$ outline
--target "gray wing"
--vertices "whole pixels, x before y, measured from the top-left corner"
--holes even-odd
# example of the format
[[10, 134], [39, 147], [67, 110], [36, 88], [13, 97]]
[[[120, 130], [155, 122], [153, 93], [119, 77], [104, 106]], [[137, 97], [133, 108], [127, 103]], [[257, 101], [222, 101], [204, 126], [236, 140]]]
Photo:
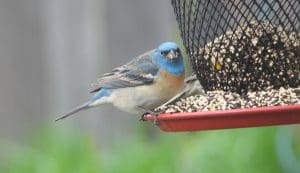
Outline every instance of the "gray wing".
[[156, 65], [152, 63], [152, 59], [149, 54], [152, 52], [148, 52], [134, 59], [128, 63], [124, 65], [117, 68], [113, 69], [111, 73], [107, 73], [98, 79], [96, 83], [92, 84], [92, 88], [90, 89], [90, 93], [99, 91], [99, 90], [104, 87], [109, 88], [115, 89], [113, 88], [118, 88], [131, 87], [153, 83], [156, 74], [158, 73], [159, 69]]

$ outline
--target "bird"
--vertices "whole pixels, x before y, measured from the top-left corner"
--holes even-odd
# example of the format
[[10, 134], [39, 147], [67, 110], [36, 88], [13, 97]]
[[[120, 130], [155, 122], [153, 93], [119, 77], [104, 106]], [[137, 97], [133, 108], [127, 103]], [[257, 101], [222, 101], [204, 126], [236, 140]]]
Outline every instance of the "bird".
[[157, 108], [155, 108], [159, 110], [159, 109], [171, 104], [173, 104], [181, 99], [183, 99], [190, 96], [195, 95], [200, 95], [205, 93], [205, 92], [200, 82], [197, 78], [196, 73], [195, 75], [194, 73], [189, 76], [185, 78], [184, 83], [184, 87], [182, 91], [177, 94], [169, 100]]
[[152, 110], [167, 101], [179, 92], [183, 86], [184, 82], [185, 68], [181, 51], [178, 45], [173, 42], [164, 42], [154, 49], [146, 52], [134, 58], [126, 64], [114, 69], [109, 73], [102, 75], [95, 83], [91, 85], [90, 92], [94, 94], [88, 101], [66, 113], [55, 120], [56, 121], [64, 119], [80, 111], [108, 103], [113, 105], [123, 111], [133, 114], [158, 114]]

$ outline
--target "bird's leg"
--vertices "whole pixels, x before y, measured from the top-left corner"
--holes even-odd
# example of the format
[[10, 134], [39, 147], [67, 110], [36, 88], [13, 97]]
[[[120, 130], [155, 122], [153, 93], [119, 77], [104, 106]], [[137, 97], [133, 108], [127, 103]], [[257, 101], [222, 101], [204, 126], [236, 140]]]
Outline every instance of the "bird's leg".
[[150, 110], [145, 108], [141, 106], [138, 106], [138, 108], [142, 110], [144, 112], [146, 112], [141, 115], [140, 121], [145, 121], [144, 116], [145, 118], [145, 115], [149, 114], [154, 115], [154, 122], [153, 122], [156, 126], [158, 124], [157, 121], [157, 116], [162, 112], [154, 111]]
[[146, 112], [142, 114], [139, 120], [140, 121], [146, 121], [144, 118], [146, 117], [144, 116], [148, 114], [148, 112]]

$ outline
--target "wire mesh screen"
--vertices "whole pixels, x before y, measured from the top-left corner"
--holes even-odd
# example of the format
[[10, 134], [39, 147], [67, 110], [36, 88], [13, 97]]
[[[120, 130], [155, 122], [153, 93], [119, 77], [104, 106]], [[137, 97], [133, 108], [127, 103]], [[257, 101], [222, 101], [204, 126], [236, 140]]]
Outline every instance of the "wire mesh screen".
[[206, 0], [172, 0], [172, 5], [174, 9], [181, 33], [182, 39], [194, 71], [203, 86], [204, 90], [222, 90], [243, 93], [250, 91], [261, 90], [269, 87], [273, 88], [286, 87], [298, 87], [300, 82], [300, 0], [294, 0]]

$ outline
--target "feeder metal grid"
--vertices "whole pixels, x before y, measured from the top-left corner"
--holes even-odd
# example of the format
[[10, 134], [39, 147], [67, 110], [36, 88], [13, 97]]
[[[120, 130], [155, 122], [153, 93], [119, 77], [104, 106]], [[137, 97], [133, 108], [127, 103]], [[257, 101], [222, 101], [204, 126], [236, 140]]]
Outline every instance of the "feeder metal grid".
[[300, 0], [257, 0], [253, 1], [233, 0], [171, 0], [174, 9], [181, 34], [182, 39], [194, 71], [205, 90], [220, 90], [236, 92], [242, 94], [246, 93], [250, 91], [262, 90], [270, 86], [274, 88], [287, 87], [295, 87], [300, 86]]

